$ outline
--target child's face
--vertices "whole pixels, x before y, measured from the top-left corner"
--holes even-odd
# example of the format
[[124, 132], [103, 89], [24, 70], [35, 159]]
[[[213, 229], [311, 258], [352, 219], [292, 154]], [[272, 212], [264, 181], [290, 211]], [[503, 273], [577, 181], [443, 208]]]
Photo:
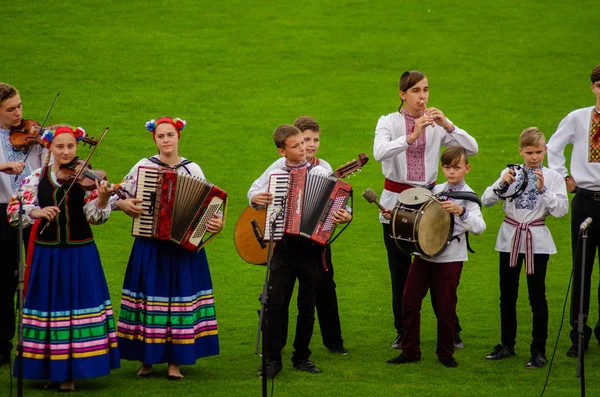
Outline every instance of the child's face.
[[600, 81], [597, 81], [591, 84], [591, 88], [595, 95], [597, 100], [597, 104], [600, 105]]
[[306, 160], [309, 161], [313, 159], [316, 155], [317, 151], [319, 150], [320, 144], [320, 133], [309, 129], [302, 132], [303, 139], [305, 147], [306, 153]]
[[178, 140], [179, 140], [177, 131], [174, 126], [168, 123], [161, 123], [156, 127], [154, 137], [156, 143], [160, 154], [166, 155], [175, 154], [175, 156], [178, 152]]
[[535, 168], [541, 166], [543, 162], [544, 157], [546, 153], [546, 145], [539, 145], [537, 146], [527, 146], [520, 148], [520, 155], [523, 157], [526, 168]]
[[454, 185], [460, 183], [464, 180], [464, 176], [470, 171], [470, 164], [466, 164], [463, 157], [459, 162], [453, 165], [442, 165], [442, 170], [447, 182]]
[[306, 160], [306, 152], [303, 138], [302, 134], [298, 134], [287, 137], [285, 141], [285, 148], [278, 148], [278, 152], [279, 152], [281, 156], [284, 156], [289, 164], [300, 164]]
[[19, 94], [7, 99], [0, 104], [0, 126], [5, 128], [16, 127], [21, 123], [22, 119], [22, 102]]
[[427, 106], [429, 95], [429, 89], [427, 77], [423, 79], [407, 90], [406, 92], [400, 91], [400, 96], [404, 101], [404, 106], [407, 111], [414, 116], [421, 115], [423, 112], [423, 106], [422, 101]]
[[51, 143], [49, 149], [52, 154], [55, 163], [60, 165], [69, 164], [74, 158], [76, 154], [77, 144], [76, 138], [72, 134], [68, 133], [62, 133], [53, 138]]

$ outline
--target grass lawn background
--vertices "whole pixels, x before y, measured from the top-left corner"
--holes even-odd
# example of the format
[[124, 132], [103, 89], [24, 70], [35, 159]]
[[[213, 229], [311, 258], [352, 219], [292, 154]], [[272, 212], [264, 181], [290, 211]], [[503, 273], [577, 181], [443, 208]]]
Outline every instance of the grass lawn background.
[[[19, 88], [27, 117], [42, 120], [56, 92], [61, 94], [48, 122], [84, 126], [90, 135], [98, 136], [107, 125], [111, 127], [91, 164], [108, 172], [110, 180], [118, 182], [140, 158], [154, 154], [156, 149], [143, 122], [166, 114], [188, 120], [180, 145], [180, 154], [200, 163], [208, 179], [229, 192], [228, 220], [223, 233], [206, 248], [214, 282], [221, 355], [199, 360], [195, 366], [182, 368], [186, 380], [176, 383], [166, 381], [166, 365], [157, 367], [158, 376], [144, 381], [134, 376], [139, 364], [126, 361], [108, 377], [77, 382], [79, 392], [89, 396], [204, 395], [215, 396], [260, 395], [260, 383], [255, 374], [261, 359], [253, 354], [257, 323], [258, 296], [264, 277], [264, 268], [247, 264], [238, 257], [233, 244], [234, 223], [246, 203], [245, 193], [250, 185], [277, 156], [270, 133], [280, 124], [291, 123], [298, 115], [311, 115], [320, 122], [323, 142], [318, 155], [337, 167], [364, 151], [371, 156], [373, 133], [378, 117], [398, 108], [398, 78], [404, 70], [417, 69], [429, 75], [430, 105], [440, 108], [454, 122], [476, 138], [481, 149], [466, 180], [480, 195], [507, 163], [518, 162], [518, 133], [535, 124], [549, 137], [567, 112], [595, 103], [589, 88], [589, 73], [598, 62], [598, 13], [595, 1], [423, 1], [419, 2], [289, 1], [79, 1], [32, 0], [27, 2], [3, 2], [0, 20], [4, 28], [0, 79]], [[383, 184], [380, 165], [372, 159], [360, 174], [350, 180], [355, 190], [354, 223], [332, 247], [343, 333], [349, 356], [332, 356], [322, 345], [317, 326], [311, 346], [314, 360], [324, 372], [315, 376], [292, 370], [290, 345], [284, 351], [284, 370], [275, 380], [275, 395], [536, 396], [541, 392], [547, 371], [526, 371], [532, 322], [523, 276], [518, 311], [517, 357], [497, 362], [486, 362], [483, 358], [499, 340], [498, 257], [493, 247], [503, 214], [500, 205], [484, 210], [487, 232], [470, 240], [475, 250], [461, 275], [458, 309], [466, 348], [456, 353], [458, 369], [444, 369], [435, 356], [435, 320], [428, 297], [424, 301], [422, 317], [422, 361], [416, 365], [391, 366], [384, 363], [399, 352], [388, 347], [394, 338], [390, 278], [376, 208], [359, 197], [367, 186], [380, 193]], [[570, 219], [548, 219], [559, 253], [550, 259], [547, 286], [550, 316], [548, 350], [549, 358], [558, 332], [571, 266]], [[118, 312], [122, 281], [131, 245], [130, 218], [115, 212], [108, 223], [94, 229], [114, 305]], [[579, 379], [575, 377], [576, 361], [564, 355], [569, 346], [568, 325], [563, 329], [546, 396], [579, 396]], [[592, 342], [586, 360], [588, 395], [599, 394], [600, 346]], [[593, 272], [590, 324], [598, 319], [597, 271]], [[42, 382], [26, 382], [25, 395], [47, 395]], [[0, 394], [8, 395], [9, 370], [0, 368]]]

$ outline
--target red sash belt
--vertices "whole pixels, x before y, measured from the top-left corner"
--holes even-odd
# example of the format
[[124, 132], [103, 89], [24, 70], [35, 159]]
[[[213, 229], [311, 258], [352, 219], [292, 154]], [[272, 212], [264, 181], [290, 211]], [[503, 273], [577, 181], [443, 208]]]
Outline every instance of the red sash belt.
[[390, 180], [386, 178], [384, 184], [384, 189], [395, 193], [400, 193], [408, 189], [416, 187], [411, 185], [397, 182]]
[[545, 219], [539, 219], [529, 222], [521, 223], [505, 215], [504, 222], [516, 228], [512, 242], [510, 262], [510, 267], [516, 267], [516, 263], [520, 248], [521, 235], [522, 231], [526, 231], [526, 270], [527, 274], [534, 274], [533, 251], [532, 233], [530, 227], [545, 226]]

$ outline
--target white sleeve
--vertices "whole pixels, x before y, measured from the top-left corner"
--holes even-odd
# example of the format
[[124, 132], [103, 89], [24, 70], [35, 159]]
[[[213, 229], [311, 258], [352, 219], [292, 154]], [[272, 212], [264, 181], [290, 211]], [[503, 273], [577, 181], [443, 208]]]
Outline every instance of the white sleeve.
[[247, 197], [250, 205], [252, 205], [251, 201], [252, 197], [259, 193], [268, 191], [269, 179], [270, 173], [274, 170], [278, 169], [282, 169], [285, 163], [285, 158], [282, 157], [271, 164], [263, 173], [260, 177], [253, 182], [250, 188], [247, 193]]
[[92, 191], [85, 191], [85, 200], [87, 201], [83, 208], [88, 223], [96, 225], [104, 223], [109, 219], [111, 212], [111, 206], [109, 202], [106, 207], [101, 209], [96, 206], [98, 195], [97, 189]]
[[30, 212], [35, 209], [40, 209], [37, 195], [40, 177], [41, 175], [42, 169], [38, 169], [33, 171], [30, 175], [26, 177], [22, 180], [21, 185], [11, 200], [7, 208], [7, 215], [9, 223], [14, 226], [18, 226], [19, 204], [17, 197], [22, 197], [24, 214], [22, 214], [22, 219], [23, 227], [27, 227], [34, 224], [36, 220], [29, 216]]
[[461, 219], [462, 222], [465, 229], [475, 235], [479, 235], [486, 230], [486, 225], [482, 215], [481, 210], [478, 204], [470, 201], [466, 201], [466, 213]]
[[381, 162], [385, 160], [390, 159], [403, 152], [409, 147], [406, 135], [400, 136], [396, 139], [392, 141], [392, 136], [393, 136], [390, 123], [386, 116], [381, 116], [377, 124], [375, 132], [373, 151], [373, 154], [376, 161]]
[[566, 160], [564, 154], [564, 149], [568, 143], [573, 143], [574, 133], [575, 129], [572, 125], [572, 121], [574, 118], [567, 116], [560, 123], [555, 132], [551, 137], [547, 144], [548, 158], [548, 168], [552, 169], [558, 172], [564, 179], [569, 173], [566, 167]]
[[445, 147], [461, 145], [460, 146], [464, 147], [468, 154], [469, 155], [473, 155], [478, 153], [478, 145], [475, 139], [471, 136], [465, 131], [459, 128], [455, 125], [454, 131], [450, 132], [444, 131], [442, 142]]
[[545, 182], [546, 191], [540, 196], [548, 209], [551, 215], [558, 218], [562, 217], [568, 213], [569, 201], [565, 181], [556, 172], [556, 178], [548, 178], [552, 180]]

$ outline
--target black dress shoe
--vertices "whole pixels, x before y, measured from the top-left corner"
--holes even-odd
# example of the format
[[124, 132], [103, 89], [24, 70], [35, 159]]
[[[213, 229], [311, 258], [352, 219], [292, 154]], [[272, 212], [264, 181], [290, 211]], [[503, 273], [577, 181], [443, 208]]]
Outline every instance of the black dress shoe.
[[330, 347], [328, 348], [331, 353], [333, 353], [341, 355], [346, 355], [348, 354], [348, 350], [342, 345], [343, 346]]
[[316, 364], [309, 359], [305, 360], [301, 360], [293, 363], [294, 368], [298, 370], [314, 374], [317, 374], [322, 372], [316, 365]]
[[[577, 358], [578, 356], [578, 344], [572, 344], [570, 348], [568, 350], [566, 354], [568, 357]], [[584, 346], [584, 351], [587, 351], [588, 347], [586, 343]]]
[[[267, 379], [274, 379], [278, 373], [282, 371], [283, 367], [282, 362], [277, 360], [267, 360], [265, 368], [266, 375]], [[259, 379], [262, 379], [263, 371], [262, 372], [262, 367], [259, 367], [258, 373]]]
[[445, 360], [439, 360], [445, 367], [450, 368], [455, 368], [459, 365], [453, 357], [450, 358]]
[[403, 355], [405, 354], [400, 354], [400, 355], [394, 358], [387, 361], [385, 361], [389, 364], [404, 364], [411, 363], [419, 361], [418, 359], [410, 359], [405, 356]]

